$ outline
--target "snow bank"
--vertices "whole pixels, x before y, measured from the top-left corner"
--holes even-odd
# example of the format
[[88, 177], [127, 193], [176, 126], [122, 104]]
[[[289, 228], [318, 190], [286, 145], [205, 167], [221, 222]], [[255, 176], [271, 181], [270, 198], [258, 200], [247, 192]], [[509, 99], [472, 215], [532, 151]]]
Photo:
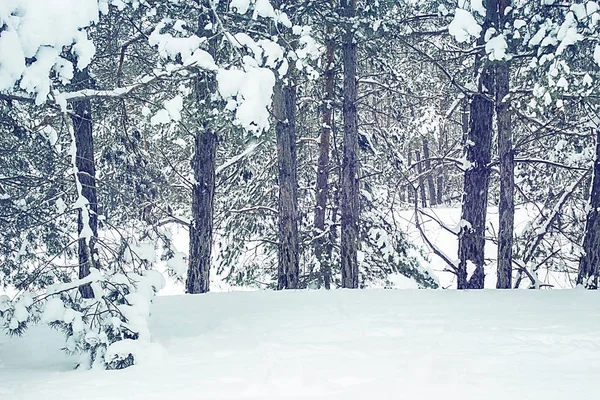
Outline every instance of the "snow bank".
[[27, 332], [23, 338], [7, 338], [0, 335], [0, 398], [26, 400], [43, 398], [47, 400], [217, 399], [232, 398], [278, 399], [287, 398], [368, 399], [487, 399], [594, 399], [597, 395], [597, 372], [600, 367], [600, 295], [581, 290], [555, 291], [372, 291], [254, 292], [162, 297], [152, 307], [151, 329], [157, 346], [147, 362], [121, 371], [72, 371], [75, 360], [61, 354], [62, 335], [39, 326]]

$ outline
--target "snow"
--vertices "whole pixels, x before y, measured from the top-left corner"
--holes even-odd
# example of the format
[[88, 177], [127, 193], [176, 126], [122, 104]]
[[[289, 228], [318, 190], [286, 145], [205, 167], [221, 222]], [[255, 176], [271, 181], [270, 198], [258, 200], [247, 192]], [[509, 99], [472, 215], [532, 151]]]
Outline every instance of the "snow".
[[167, 124], [173, 121], [177, 122], [181, 121], [181, 112], [183, 109], [183, 99], [181, 95], [178, 95], [173, 98], [169, 100], [163, 101], [163, 109], [160, 109], [150, 120], [151, 125]]
[[488, 40], [485, 45], [485, 49], [488, 56], [491, 61], [500, 61], [508, 58], [506, 52], [508, 48], [508, 45], [505, 39], [504, 35], [501, 34]]
[[274, 9], [268, 0], [256, 0], [254, 7], [253, 19], [256, 19], [258, 16], [266, 18], [275, 18], [276, 16]]
[[478, 13], [482, 16], [485, 16], [486, 14], [486, 10], [483, 4], [483, 0], [471, 0], [471, 10]]
[[5, 90], [10, 89], [21, 76], [25, 69], [25, 57], [17, 33], [13, 31], [8, 31], [0, 34], [0, 90]]
[[[458, 252], [458, 240], [457, 235], [462, 227], [470, 227], [468, 221], [461, 220], [461, 208], [437, 207], [425, 209], [424, 212], [444, 224], [445, 229], [430, 217], [423, 215], [419, 217], [423, 230], [434, 246], [451, 260], [456, 260]], [[414, 223], [415, 219], [413, 210], [406, 210], [398, 213], [397, 220], [400, 227], [408, 236], [409, 240], [422, 248], [429, 261], [424, 263], [424, 267], [433, 270], [439, 279], [440, 286], [446, 288], [456, 288], [456, 279], [453, 273], [446, 271], [447, 267], [446, 263], [432, 252], [424, 241]], [[486, 288], [495, 288], [497, 279], [496, 271], [497, 245], [491, 241], [487, 240], [485, 246], [485, 256], [486, 262], [484, 267]], [[529, 205], [517, 207], [515, 211], [515, 235], [521, 235], [525, 228], [536, 221], [538, 211], [533, 203]], [[564, 273], [553, 272], [542, 269], [540, 273], [540, 282], [550, 284], [558, 289], [571, 287], [570, 277]], [[486, 220], [486, 234], [491, 236], [493, 232], [498, 232], [498, 207], [488, 207], [488, 212]], [[541, 229], [548, 229], [546, 226]]]
[[122, 371], [72, 370], [78, 359], [60, 352], [63, 342], [61, 334], [41, 326], [30, 329], [22, 338], [0, 336], [0, 398], [13, 400], [85, 400], [220, 399], [244, 398], [267, 399], [300, 398], [355, 399], [448, 399], [475, 400], [597, 398], [596, 376], [600, 366], [600, 298], [596, 292], [576, 290], [562, 291], [488, 291], [374, 290], [338, 291], [248, 292], [156, 298], [150, 322], [153, 342], [117, 342], [107, 354], [139, 353], [141, 363]]
[[[23, 81], [20, 87], [31, 93], [37, 93], [36, 100], [38, 104], [46, 100], [49, 90], [50, 80], [49, 76], [56, 63], [60, 61], [59, 54], [63, 47], [74, 44], [74, 52], [79, 57], [78, 66], [82, 67], [88, 64], [94, 50], [85, 33], [79, 30], [98, 21], [98, 0], [81, 0], [77, 1], [67, 0], [1, 0], [0, 5], [0, 25], [5, 27], [0, 36], [0, 91], [12, 88], [23, 75]], [[25, 67], [25, 58], [34, 58], [38, 60], [29, 66]]]
[[230, 4], [230, 8], [240, 14], [244, 14], [248, 11], [250, 3], [250, 0], [231, 0]]
[[53, 297], [46, 302], [43, 313], [41, 319], [42, 322], [48, 323], [56, 321], [63, 321], [65, 316], [66, 309], [65, 309], [63, 301], [58, 297]]
[[269, 113], [268, 108], [271, 104], [271, 100], [275, 83], [275, 76], [269, 68], [251, 67], [245, 71], [238, 69], [220, 69], [217, 74], [218, 90], [222, 97], [227, 100], [236, 100], [236, 105], [235, 122], [251, 132], [259, 133], [269, 128]]
[[452, 21], [448, 27], [449, 33], [459, 42], [465, 42], [469, 40], [471, 36], [474, 37], [479, 37], [482, 29], [470, 12], [463, 9], [457, 8], [455, 11], [455, 15]]

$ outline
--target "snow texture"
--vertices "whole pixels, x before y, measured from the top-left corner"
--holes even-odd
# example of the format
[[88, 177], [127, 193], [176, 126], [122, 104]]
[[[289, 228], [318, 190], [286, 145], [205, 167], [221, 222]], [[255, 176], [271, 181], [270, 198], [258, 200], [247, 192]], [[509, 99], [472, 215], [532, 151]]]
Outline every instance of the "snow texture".
[[[5, 26], [0, 36], [0, 90], [12, 89], [22, 77], [20, 88], [35, 95], [37, 104], [44, 102], [49, 94], [50, 76], [52, 70], [59, 70], [65, 61], [60, 56], [61, 48], [74, 44], [73, 51], [78, 58], [77, 67], [82, 68], [88, 64], [94, 51], [93, 45], [88, 39], [86, 33], [80, 30], [99, 20], [98, 0], [81, 0], [77, 1], [67, 0], [1, 0], [0, 5], [0, 26]], [[28, 66], [24, 63], [26, 58], [36, 58], [35, 62]]]
[[597, 293], [581, 290], [557, 291], [450, 291], [382, 290], [330, 291], [221, 293], [198, 296], [159, 297], [153, 306], [150, 324], [154, 342], [119, 342], [111, 346], [107, 354], [135, 354], [141, 362], [123, 371], [73, 371], [77, 359], [60, 352], [63, 343], [61, 334], [41, 325], [28, 330], [22, 338], [0, 336], [0, 399], [44, 400], [227, 399], [251, 398], [256, 399], [310, 398], [337, 399], [450, 399], [471, 400], [540, 399], [597, 399], [597, 372], [600, 367], [600, 298]]
[[246, 71], [238, 69], [222, 69], [217, 72], [218, 90], [222, 97], [227, 100], [235, 100], [230, 107], [235, 109], [235, 122], [251, 132], [259, 133], [269, 128], [269, 116], [268, 107], [270, 106], [273, 93], [273, 88], [275, 84], [275, 75], [270, 69], [257, 67], [258, 68], [248, 68]]
[[488, 40], [485, 45], [485, 49], [488, 56], [491, 61], [499, 61], [503, 60], [507, 58], [506, 52], [508, 48], [507, 42], [506, 41], [504, 35], [500, 34], [500, 35], [494, 37]]
[[467, 42], [472, 37], [479, 37], [482, 29], [473, 16], [469, 11], [462, 9], [456, 8], [454, 18], [448, 27], [449, 33], [459, 42]]

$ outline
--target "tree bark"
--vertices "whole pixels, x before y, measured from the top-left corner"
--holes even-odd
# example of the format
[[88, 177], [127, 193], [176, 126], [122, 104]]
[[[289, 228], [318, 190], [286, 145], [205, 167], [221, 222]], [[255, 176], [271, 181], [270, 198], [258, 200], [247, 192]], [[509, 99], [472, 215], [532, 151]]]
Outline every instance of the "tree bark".
[[427, 201], [424, 181], [423, 172], [423, 165], [421, 162], [421, 157], [420, 153], [417, 149], [415, 152], [416, 161], [417, 165], [417, 171], [419, 176], [418, 179], [419, 193], [421, 200], [421, 204], [422, 208], [426, 208], [427, 206]]
[[[497, 272], [497, 289], [512, 289], [512, 255], [514, 228], [514, 155], [512, 147], [512, 124], [510, 110], [510, 104], [506, 97], [509, 93], [510, 83], [510, 70], [508, 62], [505, 61], [497, 65], [496, 78], [496, 106], [498, 137], [498, 147], [500, 166], [499, 226], [498, 237]], [[504, 10], [509, 4], [510, 0], [502, 0], [500, 4], [500, 26], [504, 26], [505, 17]]]
[[582, 285], [588, 289], [598, 289], [600, 265], [600, 130], [596, 130], [596, 152], [593, 169], [593, 175], [590, 193], [589, 208], [586, 221], [585, 234], [583, 244], [583, 250], [584, 254], [580, 257], [577, 284]]
[[192, 159], [192, 167], [195, 180], [192, 191], [192, 218], [189, 230], [189, 265], [186, 283], [186, 293], [195, 294], [210, 292], [210, 272], [212, 251], [213, 221], [215, 186], [215, 173], [217, 136], [209, 122], [205, 122], [203, 128], [196, 134], [195, 143], [195, 153]]
[[326, 60], [324, 77], [325, 79], [325, 93], [323, 105], [323, 122], [320, 136], [317, 171], [316, 188], [316, 201], [314, 219], [314, 234], [316, 239], [314, 243], [315, 255], [319, 264], [321, 274], [325, 288], [330, 290], [331, 282], [331, 242], [327, 239], [331, 236], [326, 234], [325, 229], [325, 221], [329, 191], [330, 143], [331, 131], [333, 123], [332, 118], [333, 114], [332, 105], [334, 94], [334, 77], [335, 73], [334, 68], [334, 41], [331, 36], [333, 32], [332, 27], [328, 25], [327, 29], [326, 46]]
[[[476, 71], [481, 65], [481, 73], [478, 85], [478, 93], [473, 96], [470, 106], [469, 125], [469, 130], [465, 147], [466, 158], [469, 164], [464, 176], [464, 188], [461, 218], [461, 229], [459, 235], [457, 282], [457, 289], [483, 289], [485, 276], [484, 267], [485, 228], [490, 171], [489, 166], [491, 159], [492, 130], [494, 105], [490, 98], [493, 94], [494, 82], [494, 68], [485, 63], [484, 56], [478, 55], [476, 61]], [[486, 6], [487, 16], [483, 28], [484, 33], [491, 26], [493, 21], [497, 16], [497, 10], [498, 0], [486, 0]], [[484, 45], [483, 33], [478, 41], [478, 45]], [[472, 268], [472, 273], [469, 278], [469, 272]]]
[[[210, 291], [210, 273], [212, 258], [214, 207], [215, 187], [216, 153], [218, 139], [213, 120], [204, 113], [198, 115], [198, 130], [195, 136], [195, 152], [191, 162], [194, 178], [194, 183], [192, 189], [192, 217], [189, 229], [189, 263], [186, 282], [186, 293], [193, 294], [206, 293]], [[194, 83], [195, 98], [199, 110], [206, 110], [206, 104], [210, 104], [211, 95], [215, 92], [217, 87], [216, 79], [212, 74], [200, 73]], [[200, 34], [208, 22], [215, 23], [210, 16], [207, 21], [200, 17], [198, 23]], [[210, 45], [209, 51], [214, 58], [216, 53], [214, 40]]]
[[342, 170], [341, 205], [341, 260], [342, 288], [359, 288], [357, 252], [359, 237], [359, 218], [360, 212], [358, 171], [359, 173], [358, 146], [358, 121], [356, 105], [357, 97], [356, 64], [356, 44], [354, 40], [354, 33], [351, 21], [355, 15], [355, 0], [341, 0], [342, 15], [346, 24], [342, 45], [344, 73], [343, 102], [344, 136], [344, 151]]
[[285, 289], [294, 289], [298, 287], [299, 266], [298, 243], [298, 205], [297, 190], [298, 186], [297, 173], [296, 138], [295, 124], [296, 102], [296, 90], [290, 78], [287, 85], [280, 80], [275, 86], [273, 102], [273, 110], [276, 121], [276, 133], [279, 189], [278, 222], [279, 237], [278, 244], [278, 290]]
[[427, 173], [427, 181], [429, 193], [430, 206], [436, 206], [437, 202], [436, 190], [433, 175], [432, 166], [430, 158], [430, 154], [429, 147], [427, 139], [423, 139], [423, 154], [425, 161], [425, 166]]
[[[82, 279], [90, 274], [90, 268], [98, 268], [98, 251], [96, 247], [98, 236], [98, 207], [94, 150], [92, 123], [92, 109], [90, 100], [81, 100], [72, 103], [74, 113], [71, 118], [73, 123], [76, 149], [76, 166], [78, 170], [78, 179], [81, 186], [81, 195], [89, 201], [87, 222], [84, 212], [80, 209], [78, 213], [78, 233], [80, 237], [87, 224], [92, 232], [92, 238], [79, 238], [78, 243], [79, 278]], [[91, 83], [89, 73], [87, 68], [81, 71], [77, 71], [72, 82], [76, 89], [91, 88]], [[82, 298], [94, 298], [92, 287], [88, 284], [78, 288]]]

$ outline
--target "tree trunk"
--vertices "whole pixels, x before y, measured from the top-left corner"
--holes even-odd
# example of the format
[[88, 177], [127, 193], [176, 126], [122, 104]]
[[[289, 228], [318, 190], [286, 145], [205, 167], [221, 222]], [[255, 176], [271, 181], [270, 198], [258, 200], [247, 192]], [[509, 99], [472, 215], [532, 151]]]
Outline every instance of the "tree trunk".
[[426, 171], [427, 171], [427, 181], [430, 201], [430, 205], [433, 206], [437, 204], [437, 199], [435, 185], [433, 175], [432, 166], [430, 158], [430, 154], [429, 150], [428, 141], [427, 139], [423, 139], [423, 153]]
[[[409, 182], [406, 186], [406, 190], [407, 202], [413, 206], [416, 200], [415, 197], [416, 194], [414, 185], [410, 183]], [[409, 176], [413, 173], [414, 168], [410, 167], [412, 166], [412, 153], [410, 147], [408, 150], [407, 163], [408, 167], [409, 166], [408, 172]]]
[[279, 189], [278, 224], [279, 233], [278, 248], [278, 290], [285, 289], [296, 289], [298, 285], [299, 268], [298, 239], [297, 171], [295, 122], [296, 102], [296, 90], [290, 78], [290, 84], [285, 84], [280, 80], [275, 86], [273, 102], [273, 110], [276, 121], [277, 152]]
[[[512, 147], [512, 124], [510, 112], [510, 102], [505, 98], [509, 93], [510, 69], [507, 60], [497, 66], [496, 77], [496, 107], [498, 134], [498, 148], [500, 164], [500, 187], [499, 210], [498, 250], [497, 261], [497, 289], [512, 289], [512, 254], [514, 227], [514, 155]], [[504, 0], [500, 4], [500, 26], [504, 25], [505, 18], [504, 9], [509, 5], [510, 1]]]
[[[92, 112], [90, 100], [81, 100], [72, 103], [74, 113], [71, 117], [73, 124], [76, 148], [76, 166], [78, 170], [78, 179], [81, 186], [81, 195], [89, 201], [87, 213], [80, 209], [78, 213], [78, 233], [80, 237], [85, 228], [89, 227], [92, 234], [91, 239], [79, 238], [78, 243], [79, 279], [84, 278], [90, 274], [90, 267], [98, 268], [98, 253], [96, 246], [98, 235], [98, 207], [94, 150], [94, 145], [92, 131]], [[81, 71], [77, 71], [72, 82], [76, 89], [91, 88], [91, 83], [88, 68]], [[93, 298], [94, 294], [90, 284], [79, 287], [79, 291], [83, 298]]]
[[421, 200], [421, 204], [422, 208], [426, 208], [427, 206], [427, 202], [423, 173], [423, 165], [421, 162], [421, 157], [420, 153], [417, 149], [415, 152], [416, 161], [417, 165], [417, 170], [419, 177], [418, 176], [419, 193]]
[[[216, 91], [217, 86], [216, 79], [212, 74], [199, 73], [194, 86], [196, 102], [199, 110], [205, 112], [197, 115], [198, 131], [195, 136], [195, 152], [191, 162], [194, 178], [194, 182], [192, 190], [192, 217], [189, 229], [189, 263], [186, 282], [186, 293], [193, 294], [206, 293], [210, 291], [210, 273], [212, 257], [214, 209], [215, 186], [216, 152], [218, 139], [213, 120], [207, 116], [206, 108], [210, 103], [212, 94]], [[201, 34], [208, 22], [215, 23], [210, 16], [206, 21], [202, 16], [198, 22], [198, 29]], [[209, 46], [209, 51], [214, 58], [216, 54], [215, 42], [213, 40]]]
[[[470, 106], [469, 125], [469, 130], [465, 147], [466, 158], [470, 165], [465, 172], [458, 255], [459, 261], [457, 273], [457, 289], [483, 289], [485, 276], [484, 269], [485, 224], [486, 220], [488, 191], [490, 171], [489, 166], [491, 159], [492, 130], [494, 105], [490, 98], [494, 85], [494, 68], [486, 64], [484, 56], [478, 55], [475, 63], [477, 71], [481, 65], [482, 70], [478, 86], [478, 93], [473, 96]], [[487, 30], [497, 16], [497, 10], [498, 0], [487, 0], [486, 5], [487, 16], [483, 28], [483, 32]], [[478, 45], [484, 45], [483, 33], [478, 41]]]
[[316, 200], [314, 220], [315, 250], [315, 255], [319, 264], [324, 285], [326, 289], [330, 289], [331, 281], [331, 266], [330, 262], [331, 254], [331, 244], [328, 240], [328, 236], [325, 231], [325, 221], [329, 191], [328, 183], [329, 177], [330, 141], [332, 125], [332, 104], [334, 93], [334, 41], [331, 36], [333, 32], [331, 26], [327, 26], [326, 46], [325, 85], [325, 93], [323, 105], [323, 123], [320, 136], [316, 186]]
[[342, 15], [347, 25], [344, 35], [342, 48], [343, 52], [344, 80], [343, 97], [344, 139], [344, 152], [342, 170], [341, 205], [341, 260], [342, 288], [358, 288], [359, 281], [358, 276], [358, 264], [357, 255], [359, 236], [359, 217], [360, 213], [359, 196], [359, 184], [358, 175], [359, 171], [358, 148], [358, 119], [356, 106], [357, 94], [356, 67], [356, 44], [354, 40], [354, 32], [350, 21], [355, 15], [355, 0], [341, 0]]
[[212, 250], [213, 220], [215, 187], [215, 173], [217, 136], [207, 120], [202, 130], [196, 134], [195, 143], [195, 153], [192, 159], [192, 167], [195, 180], [192, 191], [192, 218], [189, 230], [189, 265], [186, 283], [186, 293], [195, 294], [210, 292], [210, 273]]
[[583, 248], [584, 253], [579, 260], [579, 268], [577, 280], [577, 285], [583, 285], [589, 289], [598, 289], [600, 271], [599, 267], [600, 263], [600, 130], [596, 130], [596, 154], [594, 162], [592, 183], [591, 186], [589, 204], [589, 211], [587, 215]]

